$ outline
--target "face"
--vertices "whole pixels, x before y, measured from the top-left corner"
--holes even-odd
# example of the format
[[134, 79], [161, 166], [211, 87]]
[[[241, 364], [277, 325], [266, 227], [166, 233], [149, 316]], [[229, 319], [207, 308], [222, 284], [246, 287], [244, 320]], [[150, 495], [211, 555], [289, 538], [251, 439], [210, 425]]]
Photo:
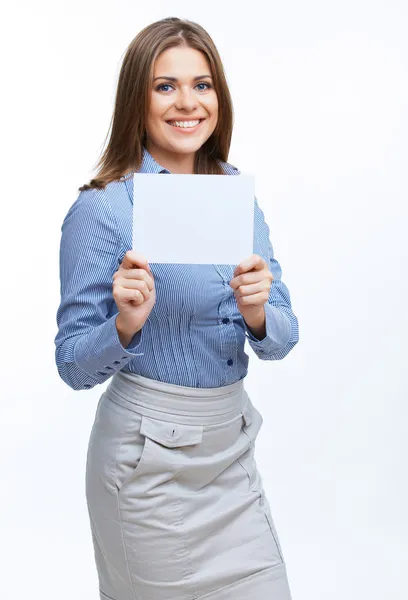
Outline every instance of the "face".
[[175, 47], [164, 51], [157, 59], [154, 66], [153, 83], [150, 98], [150, 106], [146, 124], [147, 136], [147, 149], [159, 155], [183, 155], [184, 160], [188, 154], [193, 157], [195, 153], [211, 135], [216, 127], [218, 115], [218, 101], [213, 85], [210, 66], [205, 55], [199, 51], [186, 47]]

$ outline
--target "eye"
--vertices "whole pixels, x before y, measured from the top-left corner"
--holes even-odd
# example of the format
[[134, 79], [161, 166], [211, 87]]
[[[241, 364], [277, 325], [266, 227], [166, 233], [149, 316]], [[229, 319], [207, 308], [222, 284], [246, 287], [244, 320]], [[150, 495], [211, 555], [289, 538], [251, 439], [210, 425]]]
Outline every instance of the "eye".
[[199, 83], [198, 82], [197, 86], [206, 86], [206, 88], [200, 88], [199, 91], [205, 91], [205, 89], [211, 89], [212, 86], [210, 84], [203, 82]]
[[[196, 86], [198, 89], [198, 91], [204, 91], [208, 89], [211, 89], [212, 87], [209, 83], [203, 82], [199, 82]], [[160, 91], [167, 92], [171, 89], [173, 89], [173, 86], [169, 84], [160, 84], [160, 85], [156, 87], [156, 91]]]
[[165, 92], [169, 90], [162, 88], [169, 88], [173, 87], [169, 84], [162, 84], [158, 86], [157, 86], [156, 90], [159, 91], [163, 91]]

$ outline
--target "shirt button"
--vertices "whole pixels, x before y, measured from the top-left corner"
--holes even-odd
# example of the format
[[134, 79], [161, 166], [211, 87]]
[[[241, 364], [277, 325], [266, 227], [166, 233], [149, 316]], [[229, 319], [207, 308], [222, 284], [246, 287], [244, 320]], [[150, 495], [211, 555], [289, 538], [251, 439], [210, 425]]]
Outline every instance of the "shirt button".
[[227, 362], [227, 363], [229, 366], [233, 365], [233, 360], [231, 359], [230, 358]]
[[222, 321], [223, 324], [225, 324], [229, 323], [229, 318], [223, 318]]

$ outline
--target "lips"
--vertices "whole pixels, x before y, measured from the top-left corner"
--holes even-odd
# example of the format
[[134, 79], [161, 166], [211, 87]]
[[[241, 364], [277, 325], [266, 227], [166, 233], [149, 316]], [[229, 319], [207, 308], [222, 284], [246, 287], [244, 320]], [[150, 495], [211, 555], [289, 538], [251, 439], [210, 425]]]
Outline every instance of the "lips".
[[199, 125], [205, 119], [201, 119], [197, 118], [198, 119], [182, 120], [176, 120], [178, 119], [171, 120], [167, 120], [166, 123], [174, 127], [185, 128], [193, 128]]
[[[198, 120], [182, 121], [183, 122], [177, 121], [166, 121], [167, 124], [172, 128], [173, 132], [177, 134], [177, 136], [182, 135], [191, 135], [198, 131], [205, 119], [201, 120], [196, 119]], [[186, 125], [180, 125], [180, 123], [186, 123]], [[195, 124], [192, 126], [188, 124]]]

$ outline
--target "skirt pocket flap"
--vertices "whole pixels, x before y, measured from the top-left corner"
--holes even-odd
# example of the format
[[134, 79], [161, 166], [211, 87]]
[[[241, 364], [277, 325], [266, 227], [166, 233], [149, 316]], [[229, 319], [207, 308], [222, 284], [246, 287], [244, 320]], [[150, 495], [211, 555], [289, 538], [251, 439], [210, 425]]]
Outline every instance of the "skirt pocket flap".
[[141, 434], [167, 447], [178, 447], [194, 445], [202, 442], [203, 430], [203, 426], [196, 426], [170, 422], [155, 419], [143, 415], [140, 430]]

